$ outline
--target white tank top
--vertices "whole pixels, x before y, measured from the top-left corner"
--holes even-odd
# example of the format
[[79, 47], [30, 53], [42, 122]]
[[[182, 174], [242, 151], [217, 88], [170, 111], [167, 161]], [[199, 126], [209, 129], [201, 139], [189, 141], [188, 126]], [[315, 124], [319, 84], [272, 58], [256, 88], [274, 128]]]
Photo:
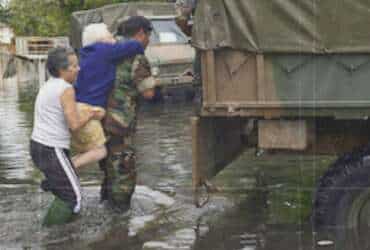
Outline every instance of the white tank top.
[[67, 88], [72, 88], [71, 84], [59, 78], [50, 78], [40, 89], [35, 102], [34, 119], [34, 125], [31, 138], [35, 141], [47, 146], [60, 148], [69, 149], [70, 145], [70, 132], [66, 121], [61, 103], [61, 96]]

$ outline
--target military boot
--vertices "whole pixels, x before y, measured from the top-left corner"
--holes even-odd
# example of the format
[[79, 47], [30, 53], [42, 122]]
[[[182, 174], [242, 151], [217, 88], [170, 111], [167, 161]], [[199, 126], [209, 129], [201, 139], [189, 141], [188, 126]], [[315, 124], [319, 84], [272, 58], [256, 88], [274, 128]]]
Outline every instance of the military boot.
[[135, 190], [136, 182], [136, 157], [134, 151], [127, 151], [122, 153], [115, 165], [115, 170], [116, 172], [115, 177], [112, 183], [111, 192], [111, 197], [110, 201], [114, 207], [119, 209], [124, 212], [130, 208], [131, 198]]

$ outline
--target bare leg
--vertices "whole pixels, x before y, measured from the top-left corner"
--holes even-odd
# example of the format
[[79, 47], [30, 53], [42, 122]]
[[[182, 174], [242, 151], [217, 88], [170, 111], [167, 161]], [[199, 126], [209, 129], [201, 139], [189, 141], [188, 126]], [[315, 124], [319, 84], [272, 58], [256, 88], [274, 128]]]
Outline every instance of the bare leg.
[[105, 146], [99, 146], [85, 153], [80, 154], [76, 155], [72, 158], [72, 161], [74, 165], [77, 169], [85, 165], [87, 165], [91, 163], [97, 162], [103, 159], [107, 156], [107, 150]]

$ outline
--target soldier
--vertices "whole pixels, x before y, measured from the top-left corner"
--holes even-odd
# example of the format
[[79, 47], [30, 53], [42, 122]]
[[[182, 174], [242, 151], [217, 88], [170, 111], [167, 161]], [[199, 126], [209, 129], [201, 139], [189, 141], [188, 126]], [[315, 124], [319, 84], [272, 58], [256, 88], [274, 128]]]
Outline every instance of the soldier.
[[[177, 14], [175, 19], [176, 23], [180, 28], [187, 36], [191, 36], [192, 34], [193, 19], [198, 1], [199, 0], [176, 0], [175, 6], [176, 12]], [[196, 52], [195, 59], [193, 64], [194, 72], [194, 78], [193, 83], [195, 88], [201, 89], [201, 62], [200, 53], [196, 48]]]
[[[136, 170], [135, 165], [136, 159], [135, 150], [132, 139], [136, 129], [137, 102], [140, 94], [146, 99], [151, 99], [154, 95], [155, 80], [151, 74], [151, 68], [147, 58], [143, 55], [138, 55], [120, 62], [117, 68], [116, 81], [108, 101], [107, 114], [105, 119], [103, 125], [107, 138], [108, 156], [100, 165], [105, 174], [101, 192], [102, 200], [108, 200], [109, 204], [124, 211], [129, 208], [131, 197], [134, 191], [136, 183]], [[121, 24], [118, 29], [118, 34], [127, 39], [137, 40], [146, 48], [148, 44], [152, 29], [150, 21], [143, 17], [139, 16], [133, 16]]]
[[187, 36], [191, 36], [191, 32], [193, 23], [193, 17], [195, 10], [197, 2], [197, 0], [177, 0], [175, 4], [176, 13], [176, 17], [175, 19], [177, 24], [181, 29]]

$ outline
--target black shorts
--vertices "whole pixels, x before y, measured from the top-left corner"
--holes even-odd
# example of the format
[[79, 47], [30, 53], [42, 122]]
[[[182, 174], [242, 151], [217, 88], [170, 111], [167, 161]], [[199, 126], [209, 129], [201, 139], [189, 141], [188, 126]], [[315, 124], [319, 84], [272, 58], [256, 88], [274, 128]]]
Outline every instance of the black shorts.
[[49, 147], [31, 140], [30, 145], [30, 151], [32, 159], [37, 168], [41, 170], [46, 178], [42, 183], [42, 188], [47, 191], [51, 191], [56, 196], [68, 204], [69, 204], [74, 213], [78, 213], [81, 208], [81, 192], [80, 183], [72, 163], [70, 159], [68, 150], [60, 148]]

